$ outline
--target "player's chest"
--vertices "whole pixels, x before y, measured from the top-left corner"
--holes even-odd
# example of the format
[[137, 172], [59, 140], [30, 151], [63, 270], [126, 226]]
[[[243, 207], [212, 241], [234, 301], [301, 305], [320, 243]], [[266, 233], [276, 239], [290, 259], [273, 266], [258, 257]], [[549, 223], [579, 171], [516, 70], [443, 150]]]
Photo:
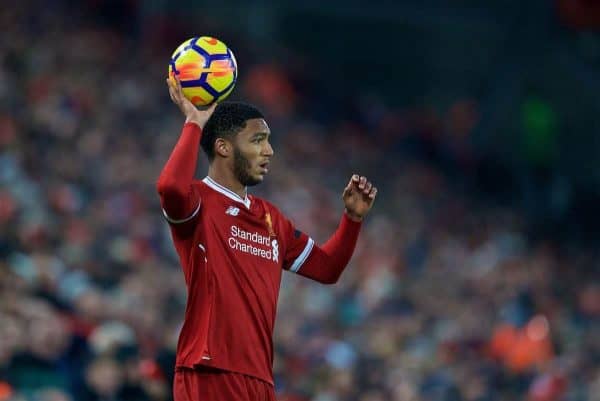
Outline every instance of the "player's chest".
[[228, 258], [242, 261], [246, 264], [258, 265], [265, 264], [273, 266], [280, 266], [282, 262], [280, 257], [281, 245], [277, 230], [270, 212], [258, 206], [247, 208], [243, 205], [239, 205], [235, 204], [220, 204], [210, 210], [218, 212], [212, 214], [209, 223], [212, 227], [207, 227], [207, 231], [213, 233], [214, 246], [219, 246]]

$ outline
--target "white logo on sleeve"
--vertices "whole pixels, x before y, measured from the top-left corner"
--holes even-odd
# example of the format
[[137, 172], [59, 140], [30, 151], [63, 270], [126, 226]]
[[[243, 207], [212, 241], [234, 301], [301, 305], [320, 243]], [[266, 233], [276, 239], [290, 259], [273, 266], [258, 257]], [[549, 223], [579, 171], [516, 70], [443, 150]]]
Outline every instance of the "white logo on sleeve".
[[239, 214], [240, 210], [239, 208], [233, 206], [229, 206], [225, 212], [227, 215], [236, 216]]
[[271, 241], [272, 249], [273, 260], [274, 262], [278, 262], [278, 241], [275, 239]]

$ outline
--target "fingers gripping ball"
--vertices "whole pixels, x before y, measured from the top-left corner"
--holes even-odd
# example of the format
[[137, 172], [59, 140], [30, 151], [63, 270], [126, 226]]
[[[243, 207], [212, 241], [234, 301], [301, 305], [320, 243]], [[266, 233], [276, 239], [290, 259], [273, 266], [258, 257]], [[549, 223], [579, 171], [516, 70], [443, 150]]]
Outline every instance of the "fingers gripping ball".
[[169, 77], [177, 76], [179, 78], [184, 96], [196, 106], [206, 106], [226, 98], [232, 91], [235, 85], [237, 77], [237, 63], [232, 51], [222, 42], [218, 39], [206, 36], [190, 38], [182, 43], [174, 52], [169, 63], [168, 73]]

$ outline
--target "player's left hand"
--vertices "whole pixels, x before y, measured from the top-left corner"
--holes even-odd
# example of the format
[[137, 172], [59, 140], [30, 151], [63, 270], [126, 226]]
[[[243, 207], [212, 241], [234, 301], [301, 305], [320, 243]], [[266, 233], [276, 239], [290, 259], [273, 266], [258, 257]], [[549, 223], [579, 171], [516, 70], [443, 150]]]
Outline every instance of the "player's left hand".
[[351, 178], [342, 195], [347, 215], [351, 219], [355, 221], [361, 221], [371, 208], [377, 195], [377, 188], [365, 177], [354, 174]]

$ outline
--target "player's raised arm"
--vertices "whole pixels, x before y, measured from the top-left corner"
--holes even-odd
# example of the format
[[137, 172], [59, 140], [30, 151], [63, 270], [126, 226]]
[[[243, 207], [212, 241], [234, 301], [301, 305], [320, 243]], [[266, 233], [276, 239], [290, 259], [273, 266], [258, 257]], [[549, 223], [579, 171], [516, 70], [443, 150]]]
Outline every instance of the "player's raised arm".
[[351, 259], [358, 237], [363, 218], [367, 215], [373, 204], [377, 194], [377, 188], [365, 177], [354, 174], [351, 178], [342, 195], [345, 208], [345, 212], [336, 231], [323, 246], [313, 246], [305, 262], [298, 268], [297, 273], [304, 276], [325, 284], [332, 284], [337, 282], [343, 271]]
[[179, 108], [186, 118], [181, 135], [159, 177], [157, 183], [157, 190], [160, 196], [165, 217], [171, 224], [180, 224], [192, 220], [198, 213], [200, 209], [200, 196], [195, 192], [192, 184], [196, 168], [202, 131], [204, 126], [216, 107], [216, 103], [205, 110], [199, 110], [183, 95], [180, 81], [175, 78], [168, 78], [167, 82], [171, 99]]

